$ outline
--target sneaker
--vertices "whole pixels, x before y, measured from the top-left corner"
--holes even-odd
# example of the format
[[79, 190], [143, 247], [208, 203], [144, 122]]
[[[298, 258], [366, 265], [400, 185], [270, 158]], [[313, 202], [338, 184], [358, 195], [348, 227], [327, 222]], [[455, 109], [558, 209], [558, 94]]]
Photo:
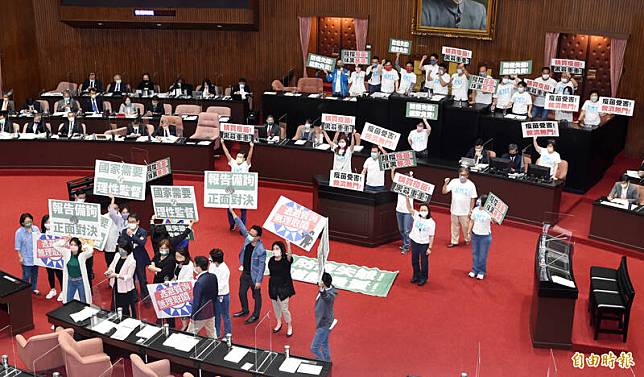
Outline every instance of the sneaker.
[[457, 247], [459, 245], [458, 243], [454, 244], [451, 243], [446, 246], [449, 248]]
[[51, 289], [48, 293], [45, 298], [48, 300], [52, 299], [57, 293], [56, 289]]
[[476, 278], [479, 280], [483, 280], [484, 278], [484, 274], [479, 274], [475, 276], [477, 277]]
[[402, 245], [398, 248], [401, 250], [404, 250], [404, 247]]
[[475, 278], [476, 274], [475, 273], [471, 271], [472, 272], [469, 272], [468, 276], [471, 278]]
[[407, 254], [408, 250], [406, 249], [401, 249], [401, 254], [403, 255]]
[[40, 294], [39, 290], [35, 289], [37, 290], [33, 290], [33, 294], [37, 296], [40, 295]]
[[63, 302], [63, 293], [61, 292], [58, 296], [57, 301], [59, 302]]

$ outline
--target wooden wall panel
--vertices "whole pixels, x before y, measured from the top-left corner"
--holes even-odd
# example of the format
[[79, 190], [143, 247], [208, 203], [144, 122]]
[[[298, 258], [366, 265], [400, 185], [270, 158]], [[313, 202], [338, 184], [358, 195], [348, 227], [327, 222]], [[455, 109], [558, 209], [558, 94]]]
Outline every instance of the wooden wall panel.
[[[40, 85], [23, 85], [21, 89], [32, 93], [39, 87], [53, 88], [58, 81], [71, 77], [77, 82], [90, 70], [96, 70], [104, 80], [115, 71], [123, 72], [134, 83], [143, 71], [150, 71], [164, 87], [180, 72], [190, 81], [200, 80], [205, 75], [212, 78], [219, 75], [223, 83], [231, 83], [243, 75], [257, 91], [270, 87], [270, 82], [294, 67], [301, 73], [302, 67], [297, 16], [356, 17], [369, 19], [368, 43], [372, 44], [374, 54], [386, 57], [389, 37], [414, 40], [414, 59], [431, 52], [439, 52], [443, 44], [473, 50], [473, 64], [479, 61], [491, 62], [496, 72], [499, 60], [532, 59], [537, 68], [543, 64], [544, 33], [550, 31], [609, 36], [620, 35], [630, 37], [624, 63], [625, 69], [618, 95], [639, 101], [628, 134], [627, 154], [638, 157], [644, 156], [644, 119], [641, 94], [644, 90], [644, 77], [638, 70], [644, 63], [644, 0], [613, 0], [609, 1], [583, 0], [502, 0], [498, 6], [496, 39], [492, 41], [412, 36], [410, 26], [416, 0], [260, 0], [259, 19], [259, 32], [244, 32], [181, 30], [104, 30], [74, 29], [58, 21], [57, 0], [32, 0], [34, 7], [40, 80]], [[9, 13], [20, 12], [19, 7], [4, 8]], [[23, 68], [14, 67], [4, 75], [9, 76]], [[75, 64], [63, 64], [71, 56]]]

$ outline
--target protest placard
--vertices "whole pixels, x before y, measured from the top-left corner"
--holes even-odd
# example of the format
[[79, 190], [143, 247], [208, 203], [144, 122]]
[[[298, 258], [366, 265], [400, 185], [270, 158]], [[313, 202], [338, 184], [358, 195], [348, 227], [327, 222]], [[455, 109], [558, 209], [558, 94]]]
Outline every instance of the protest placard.
[[198, 211], [195, 193], [193, 186], [165, 186], [151, 185], [151, 191], [155, 215], [158, 218], [163, 218], [189, 220], [198, 221]]
[[412, 41], [408, 40], [402, 40], [398, 39], [390, 38], [389, 43], [389, 47], [388, 52], [394, 54], [399, 53], [405, 55], [411, 55]]
[[375, 125], [368, 122], [366, 122], [361, 136], [361, 140], [369, 142], [383, 147], [391, 150], [395, 150], [397, 146], [400, 136], [400, 134]]
[[483, 209], [491, 215], [493, 221], [498, 224], [502, 223], [507, 213], [508, 209], [507, 204], [502, 201], [499, 197], [490, 192], [485, 203], [484, 204]]
[[379, 157], [380, 170], [389, 170], [394, 168], [398, 168], [415, 167], [417, 164], [416, 152], [412, 150], [402, 151], [385, 154], [381, 154]]
[[100, 205], [95, 203], [66, 201], [62, 200], [49, 199], [48, 204], [48, 212], [50, 216], [50, 222], [51, 226], [50, 233], [57, 236], [68, 236], [100, 241], [101, 216], [100, 211]]
[[204, 180], [204, 207], [221, 208], [257, 209], [258, 193], [258, 173], [254, 172], [243, 173], [239, 173], [219, 171], [205, 171]]
[[538, 96], [544, 96], [548, 93], [554, 92], [555, 86], [544, 82], [540, 82], [526, 78], [523, 80], [527, 86], [526, 88], [528, 93]]
[[613, 114], [618, 115], [633, 116], [635, 100], [624, 99], [609, 97], [603, 97], [603, 96], [599, 98], [599, 113]]
[[166, 283], [154, 284], [147, 284], [148, 291], [150, 292], [150, 296], [156, 315], [158, 319], [182, 317], [186, 317], [192, 315], [192, 308], [194, 281], [171, 281]]
[[437, 120], [439, 113], [439, 105], [434, 103], [418, 102], [406, 102], [406, 117], [409, 118], [425, 119], [432, 120]]
[[149, 182], [155, 179], [171, 174], [171, 170], [170, 159], [169, 157], [159, 160], [147, 165], [147, 181]]
[[54, 269], [62, 270], [64, 267], [63, 253], [54, 247], [54, 244], [64, 237], [55, 236], [48, 233], [32, 232], [33, 246], [33, 255], [34, 265]]
[[494, 79], [490, 77], [484, 77], [476, 75], [470, 75], [469, 82], [469, 89], [472, 90], [484, 93], [496, 93], [496, 89], [498, 85], [498, 80]]
[[263, 225], [265, 229], [278, 236], [288, 240], [293, 244], [309, 252], [326, 224], [326, 219], [322, 216], [307, 208], [281, 195], [274, 207]]
[[325, 70], [329, 72], [334, 70], [336, 63], [336, 59], [331, 57], [309, 53], [307, 57], [307, 67], [321, 70]]
[[556, 73], [568, 72], [572, 74], [576, 74], [577, 75], [582, 74], [583, 70], [585, 67], [585, 61], [568, 59], [553, 58], [551, 61], [552, 71]]
[[527, 75], [532, 73], [532, 60], [525, 61], [500, 61], [500, 69], [499, 74], [500, 76], [509, 75]]
[[535, 121], [531, 122], [521, 122], [523, 138], [544, 137], [544, 136], [551, 137], [559, 137], [558, 121]]
[[223, 140], [226, 140], [242, 142], [252, 142], [254, 137], [254, 132], [255, 130], [253, 125], [248, 125], [228, 123], [220, 123], [220, 135]]
[[463, 49], [445, 46], [442, 46], [442, 56], [444, 62], [449, 62], [469, 64], [471, 60], [472, 56], [472, 51]]
[[360, 174], [353, 173], [335, 170], [330, 170], [329, 185], [332, 187], [342, 188], [351, 190], [360, 191], [364, 191], [364, 175]]
[[333, 131], [349, 133], [354, 131], [355, 125], [356, 116], [334, 114], [322, 113], [321, 119], [321, 123], [322, 127], [325, 131]]
[[148, 167], [144, 165], [130, 164], [126, 163], [100, 160], [96, 160], [94, 177], [93, 190], [93, 195], [111, 196], [141, 201], [145, 200], [145, 194], [146, 188]]
[[[162, 219], [162, 223], [156, 226], [163, 225], [168, 233], [169, 237], [175, 237], [181, 235], [185, 230], [185, 229], [189, 227], [189, 222], [185, 220], [169, 219]], [[191, 241], [195, 239], [195, 233], [194, 228], [189, 234], [187, 240]]]
[[580, 97], [576, 95], [557, 94], [547, 93], [545, 100], [545, 109], [550, 110], [555, 110], [573, 112], [577, 112], [579, 109], [580, 101]]
[[404, 174], [396, 173], [392, 182], [391, 191], [424, 203], [428, 203], [431, 199], [435, 186], [431, 184]]
[[344, 64], [361, 65], [369, 65], [371, 58], [371, 51], [365, 51], [351, 50], [341, 49], [341, 59]]

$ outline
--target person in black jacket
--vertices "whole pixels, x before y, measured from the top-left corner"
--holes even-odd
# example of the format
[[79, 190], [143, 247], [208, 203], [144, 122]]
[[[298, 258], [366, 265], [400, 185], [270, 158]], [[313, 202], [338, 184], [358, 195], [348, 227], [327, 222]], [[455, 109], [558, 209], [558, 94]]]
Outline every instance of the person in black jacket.
[[287, 239], [286, 245], [281, 241], [274, 242], [272, 246], [272, 255], [268, 263], [270, 277], [268, 285], [269, 293], [273, 307], [276, 316], [277, 324], [273, 331], [275, 333], [279, 332], [282, 327], [282, 316], [287, 325], [287, 331], [286, 336], [291, 337], [293, 333], [292, 324], [292, 318], [289, 309], [289, 300], [295, 293], [291, 273], [291, 267], [293, 260], [290, 243]]
[[484, 148], [483, 142], [480, 138], [475, 141], [474, 145], [467, 153], [465, 157], [474, 159], [476, 162], [476, 164], [489, 164], [489, 151]]
[[82, 92], [89, 91], [91, 87], [92, 88], [95, 88], [98, 92], [102, 92], [103, 90], [103, 84], [101, 80], [97, 80], [96, 78], [96, 74], [93, 72], [89, 74], [88, 79], [84, 80], [82, 84], [81, 83], [80, 91]]
[[522, 162], [522, 156], [518, 152], [518, 146], [515, 144], [509, 144], [508, 149], [508, 153], [503, 154], [501, 158], [510, 159], [510, 170], [512, 173], [521, 171], [523, 163]]
[[150, 116], [157, 117], [162, 115], [165, 114], [164, 104], [160, 102], [158, 96], [154, 95], [151, 100], [151, 103], [147, 104], [146, 102], [145, 106], [144, 111], [147, 116]]
[[36, 113], [33, 118], [30, 122], [26, 124], [23, 130], [24, 133], [33, 133], [37, 134], [51, 132], [47, 127], [46, 122], [42, 120], [42, 116], [40, 113]]
[[0, 112], [0, 132], [9, 133], [13, 133], [18, 132], [15, 125], [14, 124], [6, 112]]
[[169, 87], [168, 92], [171, 94], [177, 94], [177, 91], [182, 94], [187, 94], [185, 95], [191, 96], [192, 95], [193, 87], [192, 85], [184, 82], [183, 78], [180, 75], [173, 84]]
[[168, 240], [173, 250], [181, 249], [188, 250], [188, 240], [192, 231], [193, 221], [188, 221], [188, 226], [182, 233], [175, 236], [170, 236], [165, 224], [157, 224], [154, 222], [158, 219], [153, 215], [150, 221], [151, 235], [152, 246], [155, 254], [159, 253], [159, 246], [162, 240]]
[[104, 111], [104, 107], [102, 97], [98, 95], [97, 91], [94, 87], [89, 90], [89, 98], [84, 98], [82, 101], [82, 111], [89, 113], [101, 113]]
[[166, 119], [168, 118], [161, 117], [159, 125], [155, 130], [153, 134], [153, 136], [157, 137], [178, 136], [177, 134], [177, 130], [176, 126], [172, 125], [170, 125], [168, 120]]
[[31, 98], [27, 98], [25, 105], [22, 109], [31, 113], [37, 113], [41, 112], [41, 108], [40, 103], [36, 101], [33, 98], [29, 97]]
[[141, 123], [140, 117], [136, 117], [132, 122], [127, 125], [127, 135], [135, 135], [146, 136], [148, 135], [147, 130], [145, 124]]
[[233, 99], [240, 100], [244, 100], [248, 99], [248, 97], [252, 96], [252, 91], [245, 78], [240, 78], [238, 83], [233, 85], [231, 90]]
[[143, 92], [146, 90], [150, 91], [148, 92], [155, 91], [155, 85], [153, 81], [151, 79], [149, 73], [145, 72], [147, 73], [143, 73], [142, 77], [142, 81], [138, 84], [137, 89]]
[[217, 298], [218, 290], [218, 282], [216, 276], [208, 272], [209, 262], [207, 258], [203, 256], [198, 256], [194, 258], [195, 270], [197, 277], [194, 284], [193, 293], [192, 312], [190, 324], [187, 331], [196, 335], [202, 328], [206, 327], [207, 336], [212, 337], [216, 337], [215, 326], [214, 328], [215, 307], [214, 303]]

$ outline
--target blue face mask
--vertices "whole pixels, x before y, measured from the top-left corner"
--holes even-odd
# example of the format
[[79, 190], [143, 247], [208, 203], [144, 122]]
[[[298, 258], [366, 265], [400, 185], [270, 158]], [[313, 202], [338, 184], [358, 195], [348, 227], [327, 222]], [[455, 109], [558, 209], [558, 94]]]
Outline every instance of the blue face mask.
[[246, 237], [247, 241], [252, 243], [254, 241], [254, 237], [251, 235], [249, 233]]
[[482, 204], [481, 199], [477, 199], [476, 204], [476, 206], [480, 207]]

